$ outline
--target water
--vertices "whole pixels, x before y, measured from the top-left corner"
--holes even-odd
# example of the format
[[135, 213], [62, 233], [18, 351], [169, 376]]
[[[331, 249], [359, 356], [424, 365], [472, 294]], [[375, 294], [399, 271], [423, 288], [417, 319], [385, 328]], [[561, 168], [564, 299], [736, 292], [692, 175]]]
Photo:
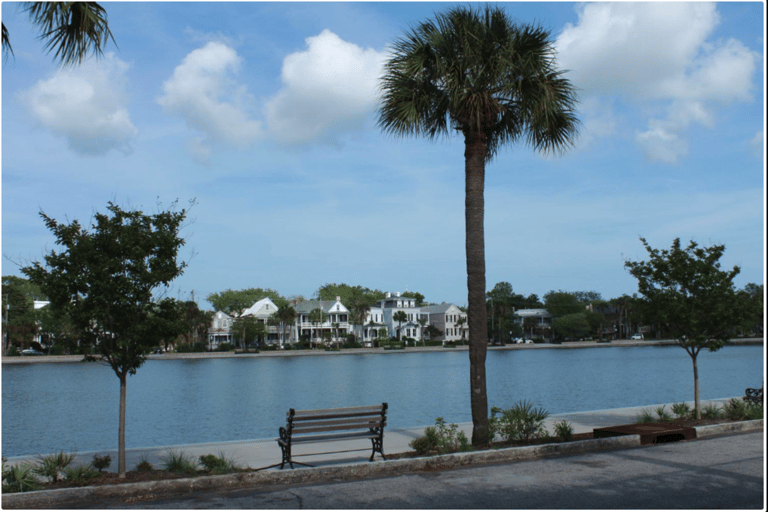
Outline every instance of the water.
[[[288, 409], [320, 408], [389, 403], [388, 428], [403, 428], [431, 425], [439, 415], [449, 422], [470, 422], [468, 352], [405, 353], [253, 358], [148, 360], [127, 383], [126, 445], [130, 448], [270, 438], [275, 437]], [[509, 407], [524, 398], [554, 414], [694, 400], [691, 359], [680, 347], [609, 347], [571, 350], [553, 349], [489, 351], [486, 365], [489, 406]], [[96, 363], [38, 363], [2, 366], [2, 456], [9, 457], [67, 451], [111, 450], [117, 448], [119, 381], [110, 368]], [[745, 388], [760, 386], [763, 376], [763, 346], [729, 346], [715, 353], [702, 352], [699, 357], [699, 376], [702, 400], [743, 395]]]

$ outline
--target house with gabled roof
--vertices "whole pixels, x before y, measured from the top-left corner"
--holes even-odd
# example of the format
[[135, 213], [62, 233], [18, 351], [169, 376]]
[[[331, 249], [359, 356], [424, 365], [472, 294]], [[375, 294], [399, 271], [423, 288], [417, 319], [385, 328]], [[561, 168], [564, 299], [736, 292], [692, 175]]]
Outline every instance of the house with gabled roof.
[[467, 314], [454, 304], [445, 302], [441, 304], [425, 306], [421, 306], [421, 314], [427, 318], [428, 325], [432, 325], [444, 333], [436, 338], [444, 342], [454, 342], [462, 340], [466, 341], [469, 337], [469, 331], [467, 321]]
[[[313, 340], [313, 343], [318, 343], [330, 336], [333, 343], [342, 342], [350, 330], [350, 312], [341, 302], [340, 297], [336, 297], [336, 301], [306, 300], [297, 304], [294, 308], [297, 312], [294, 343], [298, 342], [302, 337]], [[321, 322], [312, 322], [311, 312], [316, 309], [321, 309], [323, 317]]]
[[[399, 337], [403, 339], [408, 338], [419, 340], [422, 338], [421, 326], [418, 322], [420, 315], [420, 309], [416, 304], [416, 299], [408, 297], [402, 297], [398, 291], [394, 295], [387, 293], [385, 299], [380, 300], [377, 304], [382, 311], [382, 322], [386, 327], [390, 336], [398, 336], [398, 329], [400, 329]], [[394, 315], [399, 311], [403, 311], [406, 314], [407, 320], [401, 324], [394, 319]]]
[[232, 325], [234, 321], [234, 318], [223, 312], [217, 311], [214, 315], [210, 326], [208, 330], [208, 349], [213, 351], [218, 349], [219, 343], [232, 343]]

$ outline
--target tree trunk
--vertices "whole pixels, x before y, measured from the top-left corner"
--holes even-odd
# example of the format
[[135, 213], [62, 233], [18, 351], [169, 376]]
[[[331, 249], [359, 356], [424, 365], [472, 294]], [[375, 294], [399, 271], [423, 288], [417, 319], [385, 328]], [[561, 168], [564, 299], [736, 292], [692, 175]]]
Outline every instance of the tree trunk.
[[125, 373], [118, 375], [120, 382], [120, 393], [119, 416], [119, 438], [118, 461], [118, 475], [120, 479], [124, 479], [126, 476], [126, 455], [125, 432], [126, 404], [127, 376]]
[[472, 445], [486, 445], [488, 441], [488, 411], [485, 366], [487, 347], [487, 315], [485, 301], [486, 286], [484, 242], [484, 184], [486, 145], [484, 137], [480, 135], [473, 137], [465, 134], [465, 219], [468, 301], [468, 325], [470, 334], [469, 347], [471, 407], [473, 426]]
[[692, 360], [693, 365], [694, 383], [694, 399], [696, 419], [701, 420], [700, 394], [699, 393], [698, 370], [697, 365], [697, 353], [690, 353]]

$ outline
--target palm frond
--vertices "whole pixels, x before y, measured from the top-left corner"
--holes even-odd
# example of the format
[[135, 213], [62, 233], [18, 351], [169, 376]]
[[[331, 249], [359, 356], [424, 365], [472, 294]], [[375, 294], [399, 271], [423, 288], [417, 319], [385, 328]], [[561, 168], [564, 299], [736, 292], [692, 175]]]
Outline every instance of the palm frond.
[[105, 47], [110, 39], [116, 44], [109, 28], [105, 9], [95, 2], [28, 2], [25, 9], [28, 13], [31, 21], [40, 28], [42, 32], [39, 38], [45, 41], [45, 48], [48, 53], [54, 52], [54, 57], [63, 66], [79, 64], [92, 53], [98, 57], [102, 55]]

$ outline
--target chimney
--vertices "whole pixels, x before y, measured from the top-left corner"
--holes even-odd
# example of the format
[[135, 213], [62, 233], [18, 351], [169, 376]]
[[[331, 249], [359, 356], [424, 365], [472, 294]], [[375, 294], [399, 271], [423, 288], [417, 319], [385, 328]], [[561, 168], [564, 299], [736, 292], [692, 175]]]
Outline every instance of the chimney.
[[340, 302], [340, 296], [336, 296], [336, 301], [339, 302]]

